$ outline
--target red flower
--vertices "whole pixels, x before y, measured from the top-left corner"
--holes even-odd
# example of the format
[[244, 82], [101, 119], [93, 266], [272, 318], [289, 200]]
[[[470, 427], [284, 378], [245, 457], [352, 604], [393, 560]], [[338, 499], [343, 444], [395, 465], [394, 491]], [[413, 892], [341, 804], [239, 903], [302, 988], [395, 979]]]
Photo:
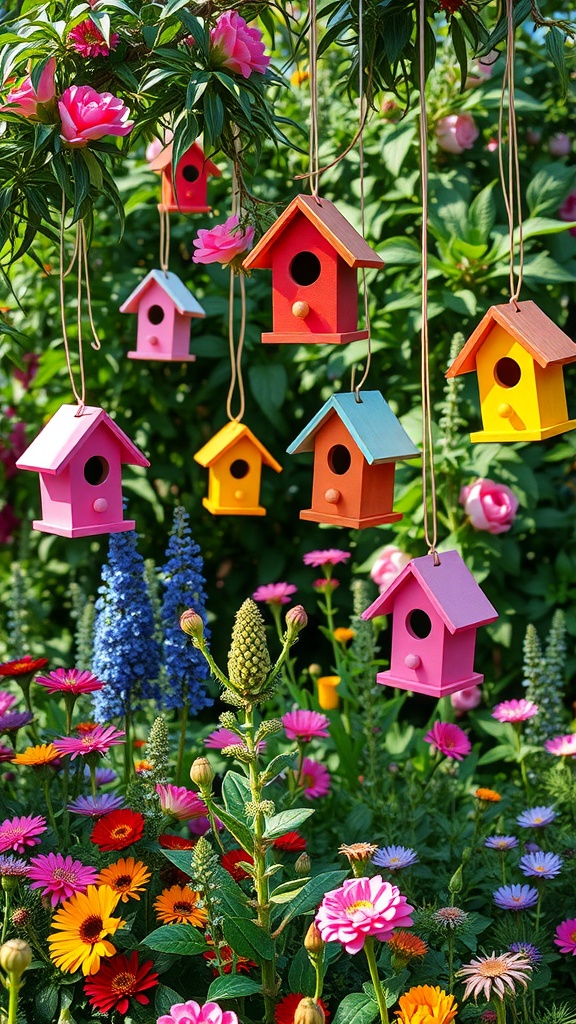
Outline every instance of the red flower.
[[451, 15], [460, 9], [464, 4], [466, 0], [439, 0], [439, 4], [440, 8]]
[[296, 831], [291, 831], [273, 840], [272, 845], [274, 849], [293, 852], [300, 852], [306, 850], [306, 840]]
[[234, 849], [222, 855], [221, 860], [221, 865], [232, 877], [237, 882], [250, 877], [249, 873], [246, 870], [239, 866], [239, 862], [246, 862], [250, 864], [254, 863], [253, 857], [242, 849]]
[[0, 664], [0, 676], [8, 678], [15, 678], [33, 673], [39, 670], [48, 664], [48, 659], [44, 658], [33, 659], [30, 655], [25, 655], [20, 659]]
[[138, 951], [134, 951], [128, 956], [121, 954], [114, 956], [110, 959], [101, 961], [101, 967], [97, 973], [86, 979], [84, 989], [91, 1005], [103, 1013], [108, 1013], [114, 1009], [124, 1016], [130, 1008], [130, 997], [134, 997], [139, 1004], [146, 1005], [150, 1003], [149, 997], [143, 994], [145, 990], [155, 987], [158, 983], [159, 975], [151, 969], [154, 961], [150, 960], [138, 965]]
[[144, 816], [138, 812], [134, 812], [129, 809], [119, 809], [103, 816], [95, 825], [91, 834], [91, 841], [97, 845], [101, 851], [118, 851], [126, 848], [141, 838], [144, 830]]
[[196, 844], [196, 842], [178, 835], [166, 834], [162, 834], [158, 837], [158, 841], [161, 847], [165, 849], [178, 850], [192, 850]]
[[74, 726], [74, 731], [82, 736], [93, 732], [97, 728], [96, 723], [86, 721], [78, 723]]
[[[235, 966], [235, 973], [240, 973], [243, 971], [248, 974], [252, 969], [257, 967], [257, 964], [246, 957], [235, 955], [231, 947], [227, 945], [222, 945], [219, 950], [220, 960], [219, 971], [215, 965], [212, 971], [216, 977], [220, 972], [226, 974], [230, 974]], [[210, 962], [217, 961], [217, 955], [215, 950], [210, 950], [202, 954], [205, 959]]]
[[[293, 1024], [294, 1020], [294, 1016], [299, 1003], [305, 997], [300, 993], [291, 993], [283, 998], [277, 1005], [275, 1009], [274, 1019], [277, 1024]], [[321, 999], [317, 1001], [324, 1012], [326, 1024], [329, 1022], [330, 1015], [325, 1003]]]

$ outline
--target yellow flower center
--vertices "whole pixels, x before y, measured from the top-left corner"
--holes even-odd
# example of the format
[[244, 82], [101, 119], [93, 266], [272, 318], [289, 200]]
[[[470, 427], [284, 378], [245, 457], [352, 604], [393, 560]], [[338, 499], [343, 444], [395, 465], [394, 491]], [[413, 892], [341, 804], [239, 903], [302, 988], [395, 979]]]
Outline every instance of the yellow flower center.
[[116, 995], [126, 994], [131, 992], [136, 981], [136, 976], [128, 971], [123, 973], [120, 973], [114, 977], [111, 983], [112, 992]]
[[488, 977], [493, 978], [502, 976], [506, 974], [508, 969], [507, 965], [497, 958], [490, 958], [479, 965], [478, 969], [480, 974], [484, 977]]
[[119, 825], [112, 829], [109, 836], [113, 839], [123, 839], [130, 835], [130, 829], [128, 825], [124, 824], [125, 825]]
[[351, 915], [361, 909], [366, 908], [373, 909], [374, 905], [371, 901], [367, 900], [358, 900], [346, 908], [347, 914]]
[[103, 928], [103, 922], [101, 917], [95, 915], [86, 919], [81, 925], [79, 931], [80, 938], [84, 943], [92, 945], [98, 941]]

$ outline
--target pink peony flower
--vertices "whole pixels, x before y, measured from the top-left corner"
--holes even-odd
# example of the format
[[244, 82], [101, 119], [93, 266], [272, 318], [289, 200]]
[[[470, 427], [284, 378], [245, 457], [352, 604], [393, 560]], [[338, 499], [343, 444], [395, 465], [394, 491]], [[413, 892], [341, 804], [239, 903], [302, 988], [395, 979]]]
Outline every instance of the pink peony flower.
[[303, 561], [305, 565], [314, 567], [333, 566], [337, 564], [346, 562], [351, 557], [351, 553], [343, 551], [339, 549], [327, 549], [323, 550], [317, 550], [306, 553], [303, 557]]
[[45, 104], [54, 98], [55, 93], [54, 76], [56, 62], [55, 58], [50, 58], [43, 69], [36, 91], [33, 87], [31, 77], [27, 76], [17, 88], [11, 89], [6, 98], [6, 102], [1, 110], [9, 110], [28, 118], [36, 119], [38, 115], [38, 104]]
[[475, 708], [480, 704], [482, 696], [480, 688], [476, 685], [462, 690], [453, 692], [450, 696], [452, 706], [455, 710], [458, 717], [462, 715], [466, 712]]
[[492, 534], [498, 534], [509, 530], [514, 520], [519, 503], [516, 497], [510, 488], [486, 478], [479, 478], [471, 484], [462, 488], [460, 493], [459, 500], [468, 516], [473, 527], [478, 530], [484, 530]]
[[[568, 195], [560, 207], [558, 215], [561, 220], [568, 221], [576, 221], [576, 191], [572, 191]], [[576, 237], [576, 227], [568, 229], [570, 234]]]
[[264, 53], [265, 48], [260, 30], [249, 26], [236, 10], [228, 10], [221, 14], [210, 34], [212, 47], [212, 62], [217, 65], [226, 67], [248, 79], [253, 72], [265, 74], [271, 58]]
[[439, 119], [435, 129], [438, 144], [441, 149], [452, 154], [460, 154], [466, 150], [471, 149], [479, 135], [479, 131], [472, 116], [467, 113], [449, 115]]
[[89, 58], [109, 55], [110, 51], [116, 49], [120, 38], [117, 33], [110, 33], [110, 45], [106, 43], [103, 35], [91, 18], [87, 18], [68, 33], [68, 40], [72, 42], [73, 48], [84, 57]]
[[410, 915], [413, 910], [397, 887], [382, 879], [379, 874], [370, 878], [364, 877], [349, 879], [339, 888], [326, 893], [316, 916], [315, 921], [324, 942], [335, 941], [341, 943], [348, 953], [355, 954], [361, 950], [367, 937], [373, 936], [382, 941], [389, 941], [395, 929], [410, 927], [413, 923]]
[[315, 711], [300, 709], [285, 714], [282, 719], [287, 739], [303, 742], [309, 742], [314, 738], [324, 738], [329, 736], [328, 728], [329, 722], [327, 716]]
[[572, 151], [572, 140], [565, 132], [558, 132], [551, 136], [548, 145], [549, 151], [552, 156], [559, 157], [570, 155]]
[[457, 725], [449, 723], [436, 722], [431, 730], [425, 735], [424, 740], [429, 743], [446, 757], [455, 759], [460, 761], [471, 752], [471, 744], [465, 732]]
[[412, 556], [404, 552], [395, 545], [389, 544], [378, 552], [375, 562], [370, 572], [371, 579], [378, 585], [381, 594], [384, 592], [400, 573], [412, 560]]
[[238, 1015], [233, 1011], [228, 1010], [223, 1011], [217, 1003], [209, 1002], [201, 1005], [193, 1000], [172, 1005], [169, 1014], [160, 1016], [156, 1024], [239, 1024]]
[[65, 90], [58, 103], [62, 124], [61, 138], [69, 145], [79, 147], [87, 145], [89, 141], [100, 139], [107, 135], [126, 136], [132, 129], [135, 122], [128, 120], [130, 111], [119, 98], [108, 92], [99, 93], [89, 86], [80, 86], [72, 85]]
[[502, 702], [496, 705], [491, 716], [501, 722], [518, 723], [531, 718], [538, 714], [539, 708], [534, 702], [523, 698], [519, 700], [510, 700]]
[[160, 805], [163, 813], [184, 821], [196, 818], [206, 817], [207, 809], [203, 800], [193, 791], [186, 788], [169, 784], [165, 785], [157, 784], [155, 788], [160, 800]]
[[244, 231], [238, 231], [239, 217], [235, 215], [228, 218], [223, 224], [219, 224], [210, 229], [199, 229], [197, 238], [193, 239], [193, 244], [197, 251], [192, 256], [192, 262], [206, 264], [218, 262], [225, 266], [230, 264], [235, 257], [249, 249], [253, 245], [254, 233], [254, 227], [248, 226]]
[[297, 592], [297, 586], [283, 582], [261, 585], [252, 595], [254, 601], [278, 605], [290, 603], [291, 596]]
[[557, 756], [567, 756], [576, 757], [576, 733], [569, 734], [556, 737], [545, 742], [545, 749], [550, 753]]
[[576, 957], [576, 919], [568, 919], [561, 923], [556, 929], [556, 937], [553, 942], [559, 946], [561, 953], [570, 953]]
[[294, 774], [299, 784], [304, 787], [304, 794], [308, 799], [313, 799], [326, 796], [330, 789], [330, 775], [327, 768], [322, 764], [310, 758], [304, 758], [302, 764], [300, 772], [295, 772]]

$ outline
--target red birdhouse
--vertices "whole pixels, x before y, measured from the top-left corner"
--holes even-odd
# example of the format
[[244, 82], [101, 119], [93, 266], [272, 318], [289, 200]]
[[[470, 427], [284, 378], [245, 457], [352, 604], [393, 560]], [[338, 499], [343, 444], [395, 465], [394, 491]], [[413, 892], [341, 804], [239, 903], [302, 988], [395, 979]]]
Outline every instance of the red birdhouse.
[[332, 396], [286, 451], [291, 454], [314, 450], [314, 471], [311, 508], [300, 513], [301, 519], [361, 529], [367, 527], [401, 520], [402, 514], [393, 511], [395, 463], [399, 459], [418, 457], [420, 453], [415, 447], [380, 392], [362, 392], [358, 401], [354, 393], [345, 393]]
[[474, 671], [475, 636], [478, 627], [497, 620], [498, 614], [476, 582], [457, 551], [450, 551], [439, 554], [440, 563], [436, 565], [431, 555], [415, 558], [407, 566], [362, 615], [364, 619], [393, 614], [391, 657], [390, 670], [376, 674], [378, 683], [440, 698], [453, 692], [480, 684], [484, 677]]
[[179, 160], [176, 168], [175, 185], [172, 176], [172, 162], [173, 144], [169, 143], [149, 164], [150, 170], [162, 172], [162, 194], [159, 209], [164, 212], [195, 213], [209, 212], [211, 208], [207, 201], [208, 178], [212, 176], [221, 177], [221, 171], [212, 161], [206, 158], [199, 144], [195, 142]]
[[64, 405], [54, 415], [15, 464], [20, 469], [39, 472], [43, 519], [32, 522], [35, 530], [71, 538], [126, 531], [135, 528], [135, 521], [123, 521], [121, 464], [149, 467], [149, 461], [108, 415], [99, 407]]
[[264, 343], [314, 343], [339, 344], [368, 338], [368, 330], [358, 330], [358, 297], [357, 268], [384, 267], [383, 261], [330, 201], [299, 194], [260, 240], [243, 262], [244, 269], [272, 268], [273, 310], [273, 331], [262, 335]]
[[128, 353], [130, 359], [166, 361], [194, 361], [196, 357], [189, 352], [191, 319], [205, 317], [205, 312], [190, 291], [174, 273], [152, 269], [120, 307], [120, 313], [138, 313], [137, 349]]

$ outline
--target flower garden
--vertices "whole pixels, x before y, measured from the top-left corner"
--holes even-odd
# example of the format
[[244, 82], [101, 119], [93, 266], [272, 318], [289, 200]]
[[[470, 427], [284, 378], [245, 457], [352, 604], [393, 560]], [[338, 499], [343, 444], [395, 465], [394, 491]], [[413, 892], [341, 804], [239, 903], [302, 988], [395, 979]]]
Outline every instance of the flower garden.
[[0, 11], [1, 121], [0, 494], [0, 1021], [10, 1024], [576, 1024], [576, 614], [576, 500], [576, 167], [574, 125], [576, 28], [567, 5], [525, 0], [402, 0], [225, 5], [179, 0], [17, 0]]

